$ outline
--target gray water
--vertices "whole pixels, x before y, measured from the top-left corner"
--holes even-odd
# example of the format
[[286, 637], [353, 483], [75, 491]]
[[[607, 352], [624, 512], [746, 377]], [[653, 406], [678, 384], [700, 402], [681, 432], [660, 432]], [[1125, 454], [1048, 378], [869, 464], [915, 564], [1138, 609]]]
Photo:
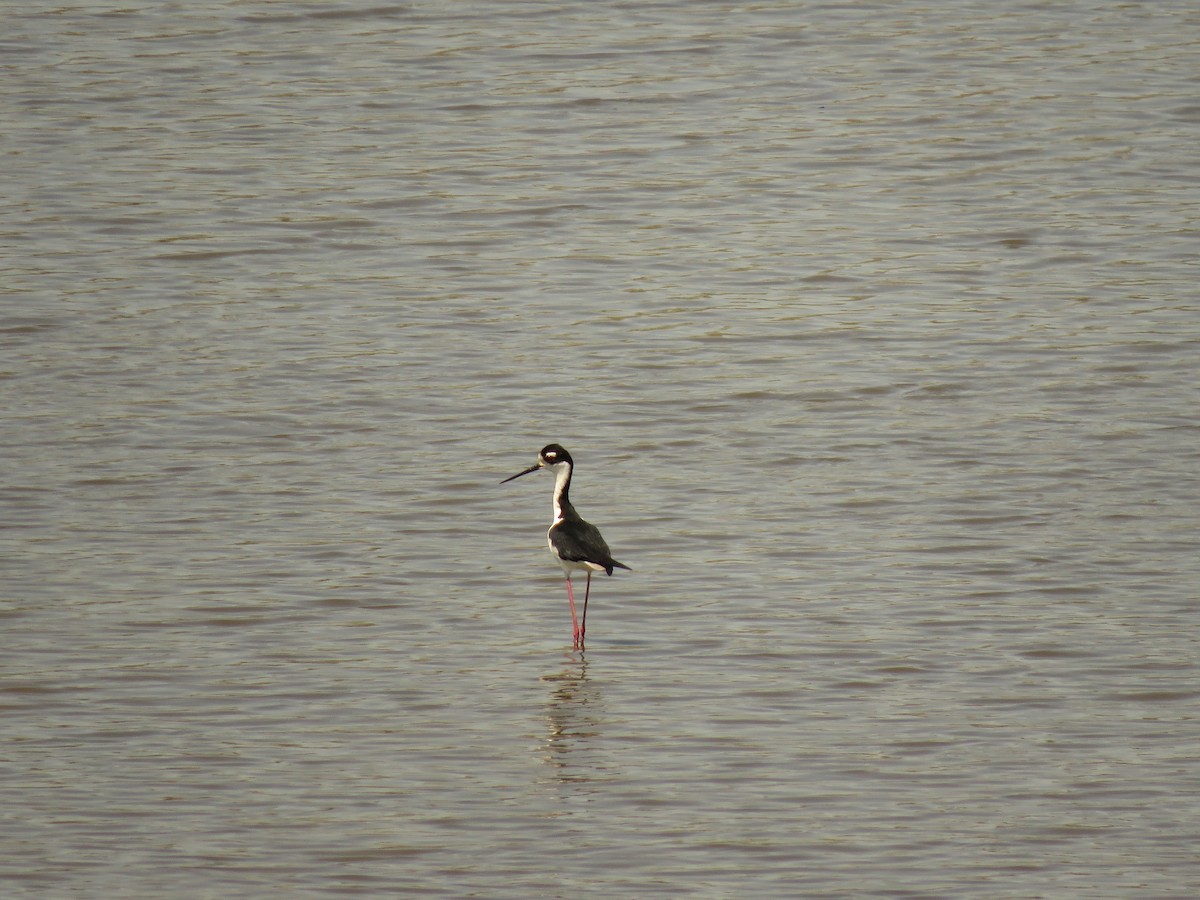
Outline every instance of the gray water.
[[[1197, 638], [1199, 477], [1200, 15], [1193, 2], [567, 3], [132, 2], [8, 5], [0, 45], [2, 307], [0, 886], [5, 897], [1192, 897], [1200, 893], [1200, 649]], [[632, 571], [593, 581], [586, 653], [572, 652], [564, 583], [545, 547], [551, 480], [537, 475], [499, 486], [554, 440], [577, 458], [573, 500]]]

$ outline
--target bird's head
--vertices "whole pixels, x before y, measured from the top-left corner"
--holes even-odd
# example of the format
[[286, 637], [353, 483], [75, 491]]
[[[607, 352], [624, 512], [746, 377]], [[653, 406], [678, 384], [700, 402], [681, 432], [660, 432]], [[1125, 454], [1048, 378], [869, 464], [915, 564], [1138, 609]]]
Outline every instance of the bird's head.
[[505, 483], [540, 469], [547, 468], [557, 471], [560, 467], [573, 465], [573, 461], [568, 451], [559, 444], [553, 443], [547, 445], [539, 452], [537, 462], [532, 466], [506, 479], [500, 483]]

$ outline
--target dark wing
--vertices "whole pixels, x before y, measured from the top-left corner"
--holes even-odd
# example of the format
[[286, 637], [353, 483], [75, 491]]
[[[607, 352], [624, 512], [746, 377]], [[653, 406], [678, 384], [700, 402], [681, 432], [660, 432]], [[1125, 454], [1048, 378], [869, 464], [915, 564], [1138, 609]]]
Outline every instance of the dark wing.
[[566, 560], [574, 562], [590, 562], [604, 567], [610, 576], [614, 567], [629, 568], [613, 558], [607, 544], [597, 527], [578, 519], [569, 530], [556, 527], [552, 529], [556, 550]]

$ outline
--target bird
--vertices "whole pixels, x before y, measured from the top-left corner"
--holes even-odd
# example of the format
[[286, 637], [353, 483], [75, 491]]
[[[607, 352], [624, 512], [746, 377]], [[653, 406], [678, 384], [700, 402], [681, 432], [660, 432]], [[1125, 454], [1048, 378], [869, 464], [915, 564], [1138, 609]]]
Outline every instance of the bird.
[[[534, 465], [502, 481], [503, 484], [542, 469], [551, 470], [555, 476], [553, 499], [553, 521], [547, 532], [547, 542], [550, 550], [561, 566], [565, 576], [573, 627], [573, 647], [584, 650], [587, 609], [592, 572], [603, 571], [611, 577], [615, 567], [632, 571], [630, 567], [616, 560], [598, 529], [579, 516], [568, 497], [575, 462], [568, 451], [556, 442], [542, 448]], [[577, 571], [587, 572], [582, 624], [577, 620], [571, 577]]]

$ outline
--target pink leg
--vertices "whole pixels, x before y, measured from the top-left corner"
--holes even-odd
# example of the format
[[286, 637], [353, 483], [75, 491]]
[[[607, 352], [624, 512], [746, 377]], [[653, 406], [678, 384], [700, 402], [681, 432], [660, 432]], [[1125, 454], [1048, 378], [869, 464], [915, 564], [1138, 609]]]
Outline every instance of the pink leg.
[[569, 575], [566, 580], [568, 595], [573, 627], [573, 645], [577, 647], [580, 643], [580, 631], [576, 616], [576, 612], [574, 602], [572, 585]]
[[589, 571], [587, 575], [587, 581], [585, 589], [585, 599], [583, 609], [582, 623], [579, 634], [579, 645], [582, 650], [586, 631], [586, 618], [588, 602], [588, 598], [590, 594], [590, 588], [591, 572]]

